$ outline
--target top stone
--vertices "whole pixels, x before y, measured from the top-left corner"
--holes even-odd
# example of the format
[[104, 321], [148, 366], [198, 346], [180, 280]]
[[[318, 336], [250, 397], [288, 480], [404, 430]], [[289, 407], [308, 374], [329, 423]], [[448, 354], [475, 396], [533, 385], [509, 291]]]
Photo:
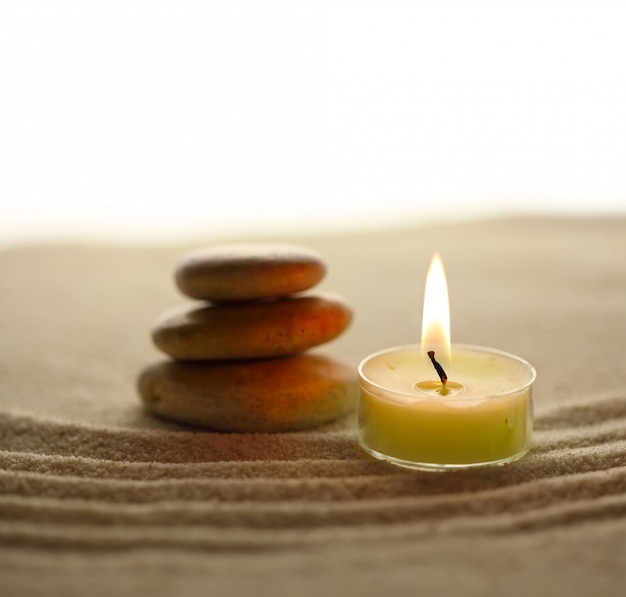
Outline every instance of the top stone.
[[320, 281], [325, 275], [326, 267], [320, 255], [314, 251], [298, 245], [267, 243], [248, 243], [244, 244], [224, 244], [195, 250], [185, 256], [178, 264], [175, 273], [176, 282], [180, 290], [190, 298], [224, 302], [249, 301], [281, 297], [309, 289]]

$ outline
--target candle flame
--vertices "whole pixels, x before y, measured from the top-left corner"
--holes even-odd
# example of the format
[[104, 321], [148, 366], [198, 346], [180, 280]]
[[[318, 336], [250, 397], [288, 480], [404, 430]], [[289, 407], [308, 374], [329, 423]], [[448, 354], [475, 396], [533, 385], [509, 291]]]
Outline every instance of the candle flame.
[[446, 278], [441, 257], [436, 252], [431, 261], [426, 278], [422, 326], [421, 346], [424, 354], [431, 350], [436, 352], [438, 358], [445, 362], [450, 362], [451, 358], [450, 335], [450, 316], [448, 292]]

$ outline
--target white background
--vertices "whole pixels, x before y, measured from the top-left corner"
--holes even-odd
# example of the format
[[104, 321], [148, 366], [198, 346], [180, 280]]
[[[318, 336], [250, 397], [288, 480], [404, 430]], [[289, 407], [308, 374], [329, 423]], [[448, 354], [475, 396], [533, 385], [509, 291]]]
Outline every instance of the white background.
[[38, 2], [0, 1], [0, 244], [57, 238], [162, 241], [193, 235], [319, 231], [509, 213], [626, 213], [626, 3], [618, 1], [423, 2], [311, 1], [202, 1]]

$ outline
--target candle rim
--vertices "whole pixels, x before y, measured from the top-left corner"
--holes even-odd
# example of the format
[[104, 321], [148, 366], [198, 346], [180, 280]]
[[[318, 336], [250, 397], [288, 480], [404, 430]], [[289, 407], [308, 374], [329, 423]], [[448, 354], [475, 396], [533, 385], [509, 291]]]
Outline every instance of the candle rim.
[[[509, 391], [496, 393], [491, 393], [480, 398], [473, 398], [470, 400], [487, 400], [496, 398], [499, 399], [518, 394], [525, 391], [533, 385], [537, 376], [537, 372], [533, 365], [524, 359], [518, 356], [508, 352], [483, 346], [464, 344], [451, 344], [451, 349], [460, 349], [473, 350], [477, 352], [496, 354], [514, 361], [523, 366], [528, 370], [530, 377], [528, 381]], [[357, 370], [360, 380], [363, 381], [372, 388], [380, 391], [419, 400], [427, 400], [432, 401], [433, 397], [426, 398], [418, 396], [412, 393], [398, 390], [392, 390], [370, 379], [364, 372], [364, 368], [369, 361], [375, 358], [392, 352], [396, 352], [412, 350], [421, 350], [422, 344], [406, 344], [381, 350], [373, 353], [364, 358], [360, 363]], [[446, 401], [445, 397], [441, 397], [441, 401]]]

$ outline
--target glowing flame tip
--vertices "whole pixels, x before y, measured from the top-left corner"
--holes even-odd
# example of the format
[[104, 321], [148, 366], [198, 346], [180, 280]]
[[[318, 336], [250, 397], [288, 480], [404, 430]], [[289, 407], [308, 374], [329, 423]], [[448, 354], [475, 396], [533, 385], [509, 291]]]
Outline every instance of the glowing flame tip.
[[448, 292], [446, 278], [442, 260], [439, 253], [434, 253], [429, 267], [426, 279], [422, 325], [422, 334], [421, 338], [422, 350], [425, 354], [430, 350], [435, 350], [442, 360], [449, 362], [451, 357], [450, 338], [450, 316]]

